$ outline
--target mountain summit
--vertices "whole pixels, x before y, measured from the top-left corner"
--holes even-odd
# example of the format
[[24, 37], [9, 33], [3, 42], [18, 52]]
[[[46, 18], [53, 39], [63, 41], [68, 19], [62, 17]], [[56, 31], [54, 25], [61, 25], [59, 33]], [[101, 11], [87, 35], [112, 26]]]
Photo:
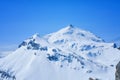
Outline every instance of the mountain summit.
[[81, 42], [85, 41], [98, 42], [103, 42], [103, 40], [99, 38], [92, 33], [91, 32], [80, 29], [71, 25], [68, 26], [58, 31], [51, 34], [48, 34], [47, 37], [48, 41], [53, 43], [59, 40], [60, 41], [64, 41], [64, 42], [72, 40], [70, 41], [79, 41], [77, 42], [83, 41]]
[[96, 36], [92, 33], [91, 32], [80, 29], [71, 25], [70, 25], [56, 32], [49, 34], [46, 35], [40, 38], [38, 34], [33, 35], [32, 37], [28, 39], [23, 41], [19, 46], [18, 49], [4, 58], [0, 58], [0, 79], [3, 80], [87, 80], [92, 77], [93, 79], [104, 80], [114, 80], [115, 67], [117, 63], [118, 63], [120, 59], [120, 55], [119, 53], [120, 51], [115, 48], [113, 43], [106, 43], [100, 38]]

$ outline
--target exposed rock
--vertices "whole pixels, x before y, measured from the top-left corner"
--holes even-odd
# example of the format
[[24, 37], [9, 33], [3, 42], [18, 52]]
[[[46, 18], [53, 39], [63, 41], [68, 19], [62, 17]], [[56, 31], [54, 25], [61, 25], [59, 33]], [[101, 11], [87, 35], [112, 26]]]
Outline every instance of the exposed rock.
[[90, 77], [89, 80], [101, 80], [97, 78], [95, 79], [94, 79]]
[[118, 49], [120, 50], [120, 46]]
[[89, 78], [89, 80], [95, 80], [93, 78]]
[[120, 80], [120, 62], [119, 62], [116, 67], [115, 80]]

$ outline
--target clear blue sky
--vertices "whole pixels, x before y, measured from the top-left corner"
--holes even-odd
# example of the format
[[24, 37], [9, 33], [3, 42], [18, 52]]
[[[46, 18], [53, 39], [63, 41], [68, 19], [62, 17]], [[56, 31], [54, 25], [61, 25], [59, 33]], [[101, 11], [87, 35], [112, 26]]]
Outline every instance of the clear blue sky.
[[88, 30], [94, 33], [107, 41], [109, 41], [120, 36], [120, 0], [0, 0], [0, 45], [11, 44], [18, 44], [25, 39], [29, 37], [33, 34], [37, 32], [42, 36], [48, 33], [50, 33], [58, 30], [70, 24], [72, 24], [86, 30]]

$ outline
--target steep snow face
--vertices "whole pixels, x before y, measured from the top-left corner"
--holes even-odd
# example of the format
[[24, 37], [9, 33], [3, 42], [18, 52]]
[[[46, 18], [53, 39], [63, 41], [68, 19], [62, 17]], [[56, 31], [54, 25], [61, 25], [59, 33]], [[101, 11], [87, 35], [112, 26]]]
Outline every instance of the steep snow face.
[[57, 32], [49, 34], [43, 37], [39, 37], [38, 33], [32, 36], [32, 37], [28, 39], [23, 41], [19, 46], [19, 47], [16, 51], [11, 54], [10, 54], [4, 58], [0, 59], [0, 75], [1, 75], [0, 79], [5, 80], [54, 80], [87, 80], [91, 77], [93, 78], [97, 78], [101, 80], [114, 80], [115, 68], [116, 64], [119, 62], [120, 58], [120, 51], [115, 48], [113, 43], [106, 43], [101, 39], [97, 37], [92, 33], [91, 32], [76, 28], [71, 25], [67, 27], [62, 29]]

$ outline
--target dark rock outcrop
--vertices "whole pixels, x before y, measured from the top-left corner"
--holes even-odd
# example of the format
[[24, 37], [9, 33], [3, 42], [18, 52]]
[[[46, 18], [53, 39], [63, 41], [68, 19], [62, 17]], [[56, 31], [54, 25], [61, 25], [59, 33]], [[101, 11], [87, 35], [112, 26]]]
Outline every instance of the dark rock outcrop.
[[118, 49], [120, 50], [120, 46]]
[[89, 80], [99, 80], [101, 79], [96, 79], [98, 78], [94, 79], [90, 77]]
[[120, 80], [120, 62], [119, 62], [116, 67], [115, 80]]

